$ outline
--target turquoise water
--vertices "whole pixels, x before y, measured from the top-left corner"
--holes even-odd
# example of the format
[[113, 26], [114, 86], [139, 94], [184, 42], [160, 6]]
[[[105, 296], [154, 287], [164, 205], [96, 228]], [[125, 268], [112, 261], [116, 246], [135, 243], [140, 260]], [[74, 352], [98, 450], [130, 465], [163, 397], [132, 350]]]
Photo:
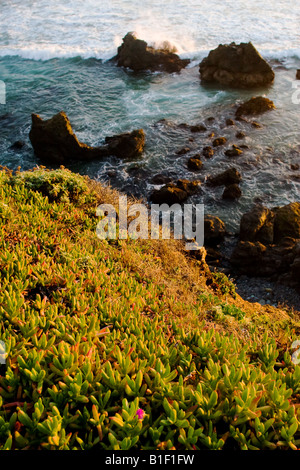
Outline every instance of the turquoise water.
[[[234, 165], [243, 173], [242, 198], [234, 203], [222, 202], [220, 190], [209, 189], [203, 185], [203, 191], [192, 200], [205, 203], [206, 211], [223, 217], [229, 228], [236, 229], [241, 215], [257, 200], [272, 206], [299, 200], [299, 172], [291, 171], [290, 164], [300, 163], [299, 135], [300, 123], [299, 104], [293, 102], [296, 69], [300, 68], [299, 33], [298, 22], [300, 6], [296, 4], [291, 11], [288, 1], [247, 2], [243, 0], [224, 2], [217, 0], [205, 3], [194, 0], [188, 1], [144, 2], [142, 7], [137, 1], [56, 1], [12, 1], [2, 1], [0, 16], [0, 79], [6, 83], [6, 105], [0, 104], [0, 164], [13, 168], [27, 169], [41, 163], [34, 155], [28, 136], [31, 124], [31, 113], [36, 112], [45, 119], [62, 110], [66, 112], [79, 139], [91, 145], [100, 145], [106, 136], [143, 127], [146, 133], [146, 148], [143, 157], [135, 162], [125, 162], [111, 157], [101, 162], [69, 164], [72, 170], [87, 174], [135, 195], [147, 197], [152, 188], [150, 181], [153, 174], [164, 172], [176, 177], [199, 178], [203, 181], [210, 174]], [[263, 94], [273, 100], [278, 109], [259, 118], [262, 128], [254, 129], [248, 124], [239, 123], [234, 129], [225, 127], [225, 118], [233, 116], [236, 104], [252, 96], [253, 92], [229, 90], [200, 86], [198, 64], [208, 51], [220, 43], [252, 41], [274, 68], [276, 78], [273, 86], [268, 89], [258, 90], [254, 94]], [[124, 35], [131, 30], [137, 31], [140, 37], [157, 44], [164, 39], [176, 45], [181, 56], [192, 58], [192, 64], [178, 75], [144, 73], [137, 76], [131, 72], [118, 68], [106, 59], [113, 56]], [[247, 137], [243, 143], [250, 147], [239, 159], [231, 161], [220, 150], [213, 159], [206, 161], [200, 174], [191, 173], [186, 166], [187, 156], [175, 156], [176, 150], [189, 145], [192, 155], [211, 143], [209, 132], [227, 136], [229, 145], [236, 143], [235, 135], [238, 130], [245, 130]], [[194, 124], [205, 121], [209, 116], [216, 116], [216, 121], [208, 126], [208, 132], [200, 135], [193, 135], [172, 125], [182, 123]], [[15, 151], [9, 148], [16, 140], [23, 140], [26, 146]], [[155, 124], [161, 119], [169, 119], [170, 125]]]

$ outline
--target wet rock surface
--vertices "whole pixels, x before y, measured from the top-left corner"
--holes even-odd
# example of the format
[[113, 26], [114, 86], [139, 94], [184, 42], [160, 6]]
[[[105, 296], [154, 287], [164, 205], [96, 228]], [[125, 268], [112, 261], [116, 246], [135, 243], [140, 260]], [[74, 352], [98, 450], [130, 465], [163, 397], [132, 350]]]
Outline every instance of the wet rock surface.
[[136, 72], [147, 71], [147, 70], [154, 71], [164, 71], [169, 73], [178, 72], [190, 63], [190, 59], [182, 59], [176, 54], [170, 50], [170, 45], [166, 43], [164, 48], [158, 49], [151, 47], [144, 41], [136, 37], [134, 33], [130, 32], [123, 38], [123, 43], [118, 49], [117, 55], [112, 60], [116, 61], [118, 66], [126, 67], [131, 69]]
[[219, 174], [210, 176], [207, 181], [209, 185], [214, 186], [220, 186], [224, 185], [227, 186], [233, 184], [239, 184], [242, 179], [242, 177], [239, 171], [235, 168], [230, 168]]
[[[259, 115], [271, 110], [275, 109], [275, 106], [273, 102], [267, 98], [259, 96], [258, 97], [254, 97], [244, 103], [237, 108], [236, 112], [236, 116], [238, 117], [247, 115]], [[252, 125], [256, 125], [258, 123], [253, 122]]]
[[86, 160], [101, 159], [109, 155], [113, 155], [124, 158], [133, 158], [142, 154], [145, 143], [145, 135], [142, 129], [132, 131], [131, 133], [125, 133], [115, 136], [105, 138], [105, 145], [98, 147], [92, 147], [79, 141], [74, 132], [66, 113], [61, 112], [47, 120], [43, 120], [38, 114], [32, 114], [32, 124], [29, 137], [35, 153], [40, 159], [46, 162], [55, 162], [59, 164], [68, 163], [73, 160]]
[[249, 43], [242, 43], [238, 45], [234, 43], [227, 45], [219, 45], [216, 49], [212, 50], [209, 54], [200, 64], [199, 68], [201, 80], [205, 82], [210, 82], [237, 88], [254, 88], [271, 84], [273, 82], [275, 75], [271, 67], [262, 57], [250, 41]]
[[150, 199], [153, 203], [160, 204], [164, 203], [169, 204], [181, 203], [187, 200], [189, 196], [196, 193], [199, 189], [200, 181], [192, 181], [181, 179], [176, 182], [172, 183], [168, 183], [159, 189], [153, 190], [150, 195]]
[[242, 194], [242, 192], [238, 184], [232, 184], [225, 187], [222, 197], [224, 199], [234, 200], [240, 198]]

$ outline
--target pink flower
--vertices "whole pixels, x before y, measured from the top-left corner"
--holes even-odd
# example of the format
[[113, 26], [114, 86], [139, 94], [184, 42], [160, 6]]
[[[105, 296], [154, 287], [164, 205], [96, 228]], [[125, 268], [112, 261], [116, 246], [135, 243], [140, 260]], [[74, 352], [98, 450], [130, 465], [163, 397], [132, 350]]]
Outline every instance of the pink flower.
[[141, 409], [139, 408], [136, 413], [136, 416], [137, 414], [139, 420], [142, 420], [144, 418], [145, 412]]

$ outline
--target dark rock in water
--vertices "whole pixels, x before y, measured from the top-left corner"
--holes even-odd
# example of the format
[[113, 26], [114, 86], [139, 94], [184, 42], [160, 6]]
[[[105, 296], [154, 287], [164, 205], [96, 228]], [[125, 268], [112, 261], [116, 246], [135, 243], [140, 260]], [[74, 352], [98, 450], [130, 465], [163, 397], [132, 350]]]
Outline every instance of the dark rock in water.
[[232, 200], [240, 198], [242, 194], [241, 190], [238, 184], [232, 184], [225, 187], [222, 197], [224, 199], [228, 199]]
[[178, 128], [183, 129], [188, 129], [191, 127], [186, 123], [180, 123], [178, 126]]
[[239, 131], [238, 133], [237, 131], [236, 138], [238, 139], [242, 139], [246, 137], [246, 135], [243, 131]]
[[300, 81], [300, 69], [298, 69], [296, 73], [296, 79], [299, 79]]
[[300, 169], [300, 165], [298, 164], [291, 164], [291, 170], [296, 171]]
[[232, 184], [239, 184], [242, 178], [241, 175], [236, 168], [230, 168], [215, 176], [210, 176], [208, 179], [208, 183], [212, 186], [219, 186], [223, 185], [228, 186]]
[[180, 59], [180, 57], [172, 51], [170, 45], [166, 44], [162, 49], [156, 49], [147, 45], [147, 42], [136, 38], [135, 34], [129, 31], [123, 39], [123, 43], [118, 49], [117, 55], [112, 59], [117, 61], [117, 65], [129, 68], [136, 72], [144, 71], [148, 70], [153, 71], [164, 71], [169, 73], [178, 72], [190, 63], [190, 59]]
[[248, 120], [245, 118], [241, 116], [236, 116], [236, 120], [240, 122], [248, 123]]
[[176, 154], [179, 155], [183, 155], [187, 153], [191, 150], [189, 147], [184, 147], [186, 148], [183, 148], [177, 151]]
[[150, 198], [153, 203], [161, 204], [164, 203], [170, 204], [181, 203], [185, 201], [188, 197], [198, 191], [200, 182], [196, 181], [190, 181], [181, 179], [174, 183], [169, 183], [159, 189], [152, 191]]
[[202, 132], [207, 130], [207, 128], [203, 125], [202, 125], [198, 124], [200, 125], [195, 125], [190, 127], [191, 132], [195, 132], [194, 133], [198, 132]]
[[32, 114], [32, 126], [29, 135], [35, 154], [43, 160], [51, 162], [64, 163], [74, 160], [89, 160], [102, 158], [109, 155], [114, 155], [129, 158], [142, 154], [145, 142], [145, 136], [142, 129], [133, 131], [132, 133], [122, 134], [118, 136], [106, 138], [106, 145], [101, 147], [91, 147], [79, 141], [73, 131], [69, 120], [67, 116], [64, 112], [60, 112], [48, 120], [44, 120], [36, 114]]
[[199, 188], [200, 182], [198, 181], [191, 181], [184, 179], [179, 179], [176, 184], [180, 189], [182, 189], [188, 193], [188, 195], [191, 195], [197, 192]]
[[255, 128], [262, 128], [262, 125], [256, 121], [252, 121], [251, 124], [252, 127]]
[[189, 158], [188, 163], [188, 168], [191, 170], [198, 171], [202, 168], [203, 164], [202, 161], [194, 156], [194, 157]]
[[0, 122], [12, 122], [14, 119], [14, 117], [12, 113], [8, 112], [2, 115], [0, 115]]
[[158, 175], [154, 175], [151, 180], [151, 183], [155, 185], [159, 185], [168, 183], [172, 181], [172, 178], [169, 176], [161, 174], [156, 174]]
[[119, 135], [104, 138], [107, 145], [102, 147], [103, 150], [106, 149], [107, 153], [119, 157], [129, 159], [134, 158], [142, 154], [145, 144], [145, 135], [143, 129], [139, 129], [133, 131], [129, 133], [123, 133]]
[[267, 98], [259, 96], [260, 97], [254, 97], [252, 98], [248, 101], [239, 106], [237, 110], [236, 111], [236, 116], [249, 115], [258, 115], [276, 108], [273, 102]]
[[227, 45], [219, 45], [216, 49], [211, 51], [207, 57], [203, 59], [199, 66], [200, 75], [202, 81], [216, 83], [237, 88], [254, 88], [268, 85], [273, 82], [275, 75], [272, 69], [269, 65], [262, 57], [250, 41], [249, 43], [242, 43], [238, 45], [234, 43]]
[[226, 232], [226, 230], [224, 222], [219, 218], [215, 216], [209, 215], [205, 215], [204, 220], [204, 241], [205, 245], [213, 245], [217, 244], [223, 240], [225, 236]]
[[229, 126], [234, 126], [235, 125], [235, 121], [232, 119], [227, 119], [226, 121], [226, 125]]
[[20, 140], [19, 140], [15, 142], [11, 145], [10, 149], [16, 150], [20, 150], [21, 149], [25, 146], [25, 142]]
[[235, 146], [233, 146], [232, 149], [229, 149], [225, 151], [225, 155], [229, 157], [234, 157], [239, 156], [244, 152], [241, 149]]
[[115, 170], [108, 170], [106, 173], [107, 176], [111, 178], [115, 178], [117, 175], [117, 171]]
[[214, 154], [214, 151], [212, 147], [211, 146], [208, 146], [204, 147], [202, 152], [204, 157], [208, 158], [212, 158]]
[[148, 179], [150, 175], [149, 170], [146, 169], [141, 166], [137, 165], [132, 165], [126, 169], [127, 172], [130, 176], [139, 180], [143, 180], [144, 181], [148, 180]]
[[170, 184], [165, 186], [158, 190], [155, 190], [151, 193], [150, 198], [153, 203], [161, 204], [164, 203], [171, 204], [184, 202], [188, 197], [188, 194], [183, 190], [172, 184]]
[[224, 145], [227, 141], [228, 140], [224, 137], [218, 137], [220, 138], [216, 138], [213, 142], [213, 145], [214, 147]]

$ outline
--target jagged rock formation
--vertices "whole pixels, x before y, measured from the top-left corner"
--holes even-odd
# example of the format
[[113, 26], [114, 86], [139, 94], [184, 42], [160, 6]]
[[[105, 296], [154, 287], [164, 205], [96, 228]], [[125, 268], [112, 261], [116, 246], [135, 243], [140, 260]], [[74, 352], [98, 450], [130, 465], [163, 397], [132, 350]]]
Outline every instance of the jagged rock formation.
[[124, 158], [132, 158], [141, 154], [145, 144], [145, 135], [143, 129], [135, 130], [130, 133], [126, 133], [111, 137], [106, 137], [104, 146], [96, 147], [92, 147], [79, 141], [74, 132], [66, 113], [61, 112], [47, 120], [43, 120], [38, 114], [32, 114], [32, 126], [29, 135], [35, 154], [42, 160], [48, 162], [65, 163], [75, 160], [89, 160], [102, 158], [109, 155], [114, 155]]
[[117, 65], [129, 68], [136, 72], [144, 71], [148, 70], [153, 71], [164, 71], [169, 73], [178, 72], [190, 63], [190, 59], [182, 59], [167, 47], [160, 49], [156, 49], [150, 46], [143, 40], [137, 39], [133, 32], [129, 32], [123, 39], [123, 43], [118, 49], [117, 55], [112, 60], [117, 61]]

